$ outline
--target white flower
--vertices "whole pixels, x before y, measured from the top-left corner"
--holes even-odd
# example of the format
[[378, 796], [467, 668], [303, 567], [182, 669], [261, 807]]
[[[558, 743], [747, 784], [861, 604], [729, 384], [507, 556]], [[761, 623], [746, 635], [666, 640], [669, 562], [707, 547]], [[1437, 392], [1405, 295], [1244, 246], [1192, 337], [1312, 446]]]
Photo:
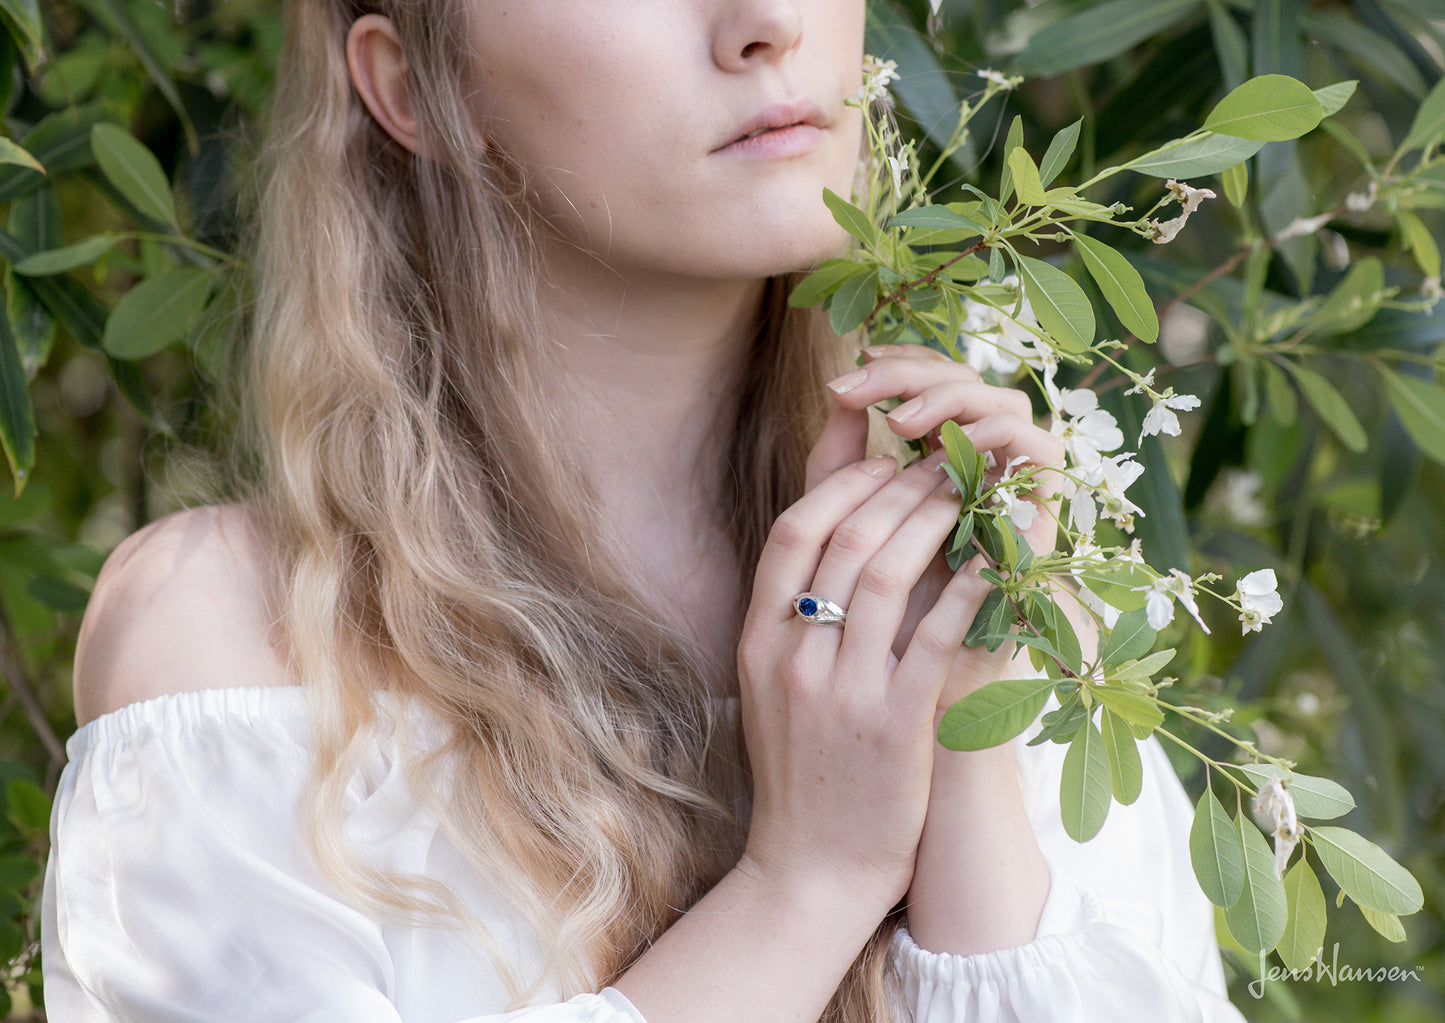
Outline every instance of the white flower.
[[1264, 526], [1269, 520], [1269, 511], [1259, 497], [1264, 481], [1262, 475], [1258, 471], [1231, 469], [1222, 474], [1215, 493], [1211, 495], [1210, 505], [1220, 508], [1240, 525], [1248, 527]]
[[1274, 851], [1273, 869], [1276, 878], [1281, 877], [1285, 866], [1300, 838], [1300, 830], [1297, 820], [1295, 806], [1292, 796], [1280, 778], [1272, 776], [1260, 789], [1254, 806], [1256, 813], [1270, 816], [1273, 825]]
[[1351, 193], [1346, 196], [1345, 203], [1347, 209], [1351, 212], [1364, 212], [1370, 209], [1378, 199], [1378, 183], [1372, 180], [1364, 193]]
[[1173, 410], [1188, 411], [1199, 407], [1200, 399], [1192, 395], [1175, 395], [1173, 388], [1168, 388], [1162, 393], [1155, 393], [1152, 388], [1156, 369], [1151, 368], [1146, 375], [1138, 379], [1137, 384], [1126, 391], [1126, 395], [1149, 393], [1155, 402], [1143, 421], [1139, 442], [1146, 436], [1162, 433], [1178, 437], [1181, 431], [1179, 421]]
[[1039, 511], [1038, 506], [1024, 495], [1024, 491], [1030, 487], [1027, 481], [1015, 481], [1014, 469], [1028, 460], [1027, 456], [1020, 456], [1008, 462], [993, 498], [1020, 531], [1027, 531], [1032, 525]]
[[964, 347], [968, 364], [977, 371], [992, 370], [1006, 378], [1025, 364], [1038, 369], [1046, 368], [1046, 358], [1034, 344], [1038, 322], [1026, 297], [1018, 290], [1019, 282], [1012, 274], [1000, 283], [1015, 289], [1018, 295], [1017, 306], [1012, 314], [992, 305], [972, 299], [965, 299], [965, 318], [960, 330], [960, 341]]
[[1185, 394], [1175, 395], [1172, 387], [1155, 398], [1153, 406], [1145, 416], [1139, 440], [1142, 442], [1144, 436], [1162, 433], [1179, 437], [1181, 430], [1180, 423], [1174, 410], [1189, 411], [1199, 407], [1201, 403], [1198, 397]]
[[941, 8], [943, 0], [930, 0], [931, 4], [931, 13], [936, 16], [939, 12]]
[[985, 68], [976, 72], [979, 77], [1003, 90], [1012, 90], [1019, 80], [1005, 75], [997, 70]]
[[[1092, 532], [1085, 531], [1074, 546], [1070, 569], [1076, 580], [1089, 567], [1103, 566], [1106, 562], [1100, 548], [1094, 544]], [[1099, 618], [1106, 629], [1114, 628], [1121, 613], [1118, 609], [1106, 603], [1083, 582], [1076, 582], [1076, 596], [1080, 604]], [[1093, 508], [1093, 501], [1088, 501], [1088, 507]]]
[[1096, 466], [1100, 481], [1095, 485], [1095, 495], [1099, 501], [1103, 517], [1108, 518], [1126, 532], [1132, 532], [1135, 514], [1142, 515], [1144, 511], [1124, 497], [1124, 492], [1144, 473], [1144, 466], [1132, 460], [1132, 452], [1115, 458], [1102, 458]]
[[1442, 296], [1442, 282], [1441, 275], [1437, 274], [1423, 279], [1420, 288], [1420, 293], [1422, 297], [1432, 304], [1438, 301]]
[[1332, 211], [1309, 218], [1297, 218], [1276, 234], [1273, 240], [1277, 243], [1316, 233], [1334, 218]]
[[1208, 188], [1197, 189], [1185, 183], [1171, 179], [1165, 184], [1174, 199], [1180, 202], [1183, 208], [1179, 216], [1167, 222], [1153, 221], [1151, 225], [1152, 231], [1152, 240], [1157, 244], [1164, 244], [1173, 240], [1186, 223], [1189, 217], [1198, 207], [1203, 200], [1216, 198], [1216, 194]]
[[853, 94], [853, 99], [865, 104], [888, 98], [888, 87], [900, 79], [895, 61], [889, 60], [881, 62], [870, 56], [864, 58], [863, 70], [864, 74], [862, 86]]
[[1062, 440], [1073, 465], [1080, 467], [1096, 466], [1101, 460], [1104, 452], [1114, 451], [1124, 443], [1124, 437], [1111, 413], [1098, 408], [1097, 394], [1087, 389], [1054, 389], [1051, 380], [1047, 384], [1056, 414], [1050, 428], [1051, 432]]
[[1173, 603], [1176, 598], [1208, 635], [1210, 631], [1200, 616], [1193, 592], [1193, 583], [1189, 576], [1177, 569], [1170, 569], [1170, 576], [1157, 578], [1146, 587], [1137, 587], [1136, 591], [1146, 593], [1146, 616], [1149, 624], [1157, 633], [1171, 622], [1174, 615]]
[[1241, 608], [1240, 619], [1245, 633], [1262, 631], [1263, 625], [1270, 623], [1273, 615], [1283, 609], [1283, 602], [1277, 591], [1277, 580], [1273, 569], [1264, 569], [1249, 573], [1238, 581], [1235, 597]]

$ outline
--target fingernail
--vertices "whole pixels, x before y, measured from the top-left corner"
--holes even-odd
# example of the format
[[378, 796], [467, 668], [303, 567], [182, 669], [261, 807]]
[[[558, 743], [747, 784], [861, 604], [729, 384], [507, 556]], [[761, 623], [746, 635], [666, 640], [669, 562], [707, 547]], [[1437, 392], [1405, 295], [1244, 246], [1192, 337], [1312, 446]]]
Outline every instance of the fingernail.
[[828, 388], [836, 394], [843, 394], [857, 387], [867, 379], [868, 375], [866, 369], [856, 369], [841, 376], [827, 384]]
[[924, 403], [921, 395], [901, 404], [885, 417], [895, 424], [900, 424], [910, 419], [922, 409]]
[[885, 455], [879, 455], [871, 458], [862, 463], [865, 471], [871, 475], [876, 476], [892, 475], [896, 472], [897, 464], [892, 457]]
[[886, 345], [874, 345], [863, 348], [861, 353], [871, 358], [877, 358], [886, 355], [890, 350], [892, 346]]

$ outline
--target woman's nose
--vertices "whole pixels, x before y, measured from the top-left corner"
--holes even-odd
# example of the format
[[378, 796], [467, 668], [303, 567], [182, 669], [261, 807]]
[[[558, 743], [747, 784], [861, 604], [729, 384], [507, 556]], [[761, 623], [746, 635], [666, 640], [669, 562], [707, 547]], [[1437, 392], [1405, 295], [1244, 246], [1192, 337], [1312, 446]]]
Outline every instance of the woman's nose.
[[721, 4], [714, 39], [714, 59], [719, 67], [728, 71], [741, 71], [760, 63], [772, 62], [795, 49], [801, 40], [803, 32], [803, 17], [797, 0], [733, 0]]

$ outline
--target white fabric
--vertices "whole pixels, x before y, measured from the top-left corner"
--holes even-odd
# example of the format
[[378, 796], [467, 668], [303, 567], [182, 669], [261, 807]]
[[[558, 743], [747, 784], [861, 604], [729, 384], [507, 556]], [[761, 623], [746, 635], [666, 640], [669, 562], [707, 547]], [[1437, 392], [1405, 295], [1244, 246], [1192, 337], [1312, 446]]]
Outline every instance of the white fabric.
[[[446, 930], [383, 924], [346, 905], [314, 866], [298, 827], [297, 810], [307, 771], [309, 727], [304, 693], [292, 687], [187, 692], [132, 705], [89, 723], [72, 737], [56, 800], [42, 911], [43, 950], [48, 1016], [60, 1022], [233, 1023], [249, 1020], [366, 1023], [646, 1023], [621, 993], [611, 989], [562, 1002], [559, 993], [543, 991], [537, 1006], [511, 1012], [503, 975]], [[910, 1009], [920, 1023], [1102, 1020], [1241, 1020], [1226, 998], [1210, 908], [1192, 877], [1185, 845], [1191, 810], [1162, 750], [1152, 741], [1144, 747], [1145, 782], [1140, 799], [1130, 807], [1114, 806], [1100, 836], [1082, 847], [1062, 833], [1057, 789], [1064, 748], [1051, 743], [1028, 747], [1015, 741], [1028, 810], [1053, 879], [1035, 940], [1021, 947], [965, 957], [928, 953], [901, 932], [894, 947]], [[395, 745], [382, 740], [348, 789], [346, 831], [383, 865], [448, 883], [515, 958], [524, 977], [539, 974], [542, 953], [501, 894], [468, 872], [433, 818], [412, 803]]]

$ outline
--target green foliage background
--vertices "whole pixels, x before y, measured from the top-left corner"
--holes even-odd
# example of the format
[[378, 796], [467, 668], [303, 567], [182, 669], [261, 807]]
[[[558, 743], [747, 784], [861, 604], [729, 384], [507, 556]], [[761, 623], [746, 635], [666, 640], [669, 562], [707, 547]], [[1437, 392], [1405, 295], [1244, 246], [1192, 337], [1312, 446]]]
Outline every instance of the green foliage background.
[[[1307, 772], [1341, 779], [1360, 803], [1344, 824], [1378, 841], [1422, 881], [1426, 911], [1406, 919], [1407, 940], [1390, 944], [1355, 914], [1332, 914], [1326, 954], [1337, 940], [1341, 965], [1416, 969], [1420, 979], [1393, 983], [1276, 981], [1256, 1000], [1245, 988], [1260, 970], [1221, 933], [1235, 1001], [1251, 1019], [1445, 1019], [1445, 812], [1445, 483], [1441, 437], [1419, 443], [1367, 359], [1392, 351], [1417, 379], [1433, 385], [1445, 336], [1445, 312], [1427, 315], [1388, 303], [1365, 321], [1313, 342], [1309, 366], [1334, 384], [1365, 430], [1364, 450], [1354, 450], [1287, 379], [1282, 384], [1228, 325], [1246, 322], [1251, 278], [1267, 309], [1333, 290], [1364, 257], [1379, 259], [1386, 284], [1415, 292], [1445, 223], [1445, 180], [1398, 207], [1337, 215], [1326, 227], [1239, 261], [1242, 216], [1267, 238], [1296, 219], [1335, 209], [1367, 183], [1359, 156], [1383, 162], [1397, 147], [1445, 68], [1445, 3], [1440, 0], [1267, 0], [945, 1], [933, 26], [927, 0], [874, 0], [869, 47], [900, 64], [899, 118], [926, 150], [952, 131], [959, 96], [980, 91], [978, 68], [997, 68], [1029, 79], [990, 120], [998, 137], [976, 136], [953, 163], [959, 181], [997, 180], [1003, 130], [1017, 113], [1031, 149], [1077, 118], [1085, 118], [1072, 180], [1196, 127], [1223, 94], [1252, 74], [1287, 73], [1315, 87], [1358, 78], [1360, 89], [1336, 119], [1345, 130], [1267, 146], [1253, 160], [1242, 214], [1220, 194], [1168, 248], [1141, 243], [1130, 253], [1166, 315], [1162, 346], [1180, 365], [1169, 382], [1206, 400], [1176, 443], [1146, 443], [1140, 536], [1165, 563], [1229, 573], [1276, 567], [1287, 608], [1265, 632], [1243, 638], [1222, 618], [1211, 636], [1177, 625], [1191, 697], [1240, 705], [1233, 724]], [[44, 176], [0, 146], [0, 257], [7, 314], [0, 317], [0, 434], [18, 486], [0, 502], [0, 959], [11, 964], [0, 1007], [11, 1018], [41, 1018], [36, 913], [49, 803], [74, 717], [68, 682], [80, 616], [103, 557], [128, 532], [192, 499], [202, 481], [190, 452], [225, 435], [217, 399], [245, 285], [236, 261], [236, 195], [272, 76], [280, 32], [276, 0], [157, 4], [150, 0], [0, 1], [0, 96], [5, 134], [45, 166]], [[1265, 519], [1242, 523], [1220, 496], [1233, 471], [1257, 472]], [[1108, 399], [1128, 434], [1144, 413], [1115, 389]], [[1193, 794], [1204, 784], [1194, 760], [1178, 761]], [[1146, 210], [1155, 197], [1123, 191], [1110, 197]], [[1203, 750], [1224, 755], [1208, 734], [1190, 734]]]

